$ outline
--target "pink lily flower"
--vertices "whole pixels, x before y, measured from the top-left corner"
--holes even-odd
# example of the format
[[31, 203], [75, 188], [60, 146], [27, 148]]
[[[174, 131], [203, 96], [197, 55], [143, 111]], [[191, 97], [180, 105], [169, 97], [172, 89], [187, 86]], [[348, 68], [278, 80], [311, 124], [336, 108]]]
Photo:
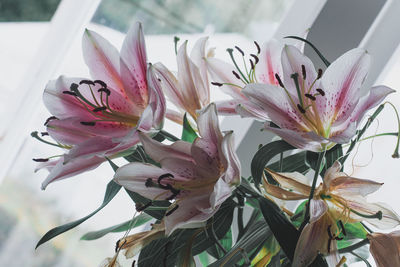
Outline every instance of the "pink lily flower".
[[369, 239], [370, 245], [370, 251], [377, 265], [377, 267], [381, 267], [400, 266], [400, 231], [395, 231], [388, 234], [380, 233], [376, 233], [368, 234], [367, 238]]
[[[323, 254], [328, 255], [327, 260], [336, 264], [339, 262], [339, 257], [336, 242], [339, 238], [339, 234], [345, 234], [344, 225], [347, 223], [365, 221], [381, 229], [390, 229], [400, 224], [400, 217], [391, 209], [382, 203], [368, 203], [365, 198], [369, 194], [374, 192], [380, 188], [383, 184], [374, 181], [350, 177], [340, 171], [342, 165], [337, 161], [326, 171], [323, 183], [316, 188], [313, 198], [310, 203], [310, 220], [301, 233], [296, 248], [293, 262], [293, 266], [308, 266], [315, 258], [319, 252]], [[278, 182], [280, 186], [269, 184], [265, 178], [263, 184], [266, 192], [280, 199], [287, 200], [293, 200], [308, 199], [310, 193], [311, 187], [305, 183], [306, 177], [299, 173], [277, 173], [267, 169], [274, 179]]]
[[167, 112], [166, 117], [178, 123], [182, 124], [183, 115], [185, 111], [190, 114], [193, 119], [197, 119], [197, 115], [196, 111], [206, 107], [210, 102], [210, 94], [207, 70], [205, 64], [206, 44], [209, 37], [203, 37], [198, 40], [192, 50], [190, 58], [187, 53], [187, 40], [180, 47], [177, 54], [177, 61], [178, 71], [176, 76], [161, 63], [154, 64], [154, 68], [161, 80], [162, 88], [167, 97], [180, 111], [178, 112], [168, 109]]
[[332, 63], [323, 74], [322, 70], [316, 71], [310, 59], [303, 54], [296, 47], [287, 45], [282, 51], [281, 55], [283, 75], [277, 73], [276, 78], [280, 86], [257, 83], [247, 85], [242, 92], [255, 104], [264, 110], [270, 119], [264, 124], [266, 129], [278, 135], [286, 141], [296, 147], [317, 152], [330, 148], [337, 143], [347, 143], [355, 135], [357, 127], [368, 110], [376, 106], [389, 94], [395, 91], [385, 86], [376, 86], [371, 88], [366, 96], [361, 96], [361, 89], [370, 65], [370, 56], [362, 49], [354, 49], [347, 52]]
[[139, 142], [138, 130], [145, 132], [151, 132], [161, 128], [165, 112], [165, 100], [153, 67], [147, 66], [147, 62], [144, 39], [141, 24], [137, 22], [129, 31], [125, 39], [120, 53], [106, 40], [97, 33], [86, 30], [83, 39], [83, 55], [94, 81], [80, 78], [67, 78], [63, 76], [47, 84], [43, 97], [44, 102], [47, 108], [53, 116], [46, 123], [48, 134], [64, 148], [67, 149], [67, 153], [58, 160], [50, 162], [50, 173], [42, 185], [43, 190], [50, 183], [97, 167], [108, 157], [112, 158], [131, 147]]
[[126, 188], [152, 200], [174, 200], [163, 219], [165, 224], [165, 233], [168, 235], [178, 228], [198, 227], [214, 215], [224, 201], [231, 195], [232, 187], [240, 183], [240, 164], [235, 152], [233, 144], [233, 133], [229, 132], [224, 135], [220, 131], [215, 104], [211, 104], [198, 113], [197, 124], [200, 136], [192, 144], [184, 141], [178, 141], [169, 146], [158, 142], [141, 133], [140, 138], [146, 152], [152, 159], [161, 164], [161, 168], [150, 164], [136, 162], [128, 164], [118, 169], [114, 177], [115, 182]]

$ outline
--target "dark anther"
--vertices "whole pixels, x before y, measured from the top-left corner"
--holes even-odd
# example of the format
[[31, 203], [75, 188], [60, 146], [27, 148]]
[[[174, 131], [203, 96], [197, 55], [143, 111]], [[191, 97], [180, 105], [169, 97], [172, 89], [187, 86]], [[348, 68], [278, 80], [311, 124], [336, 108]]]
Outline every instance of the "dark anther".
[[240, 77], [238, 73], [234, 71], [231, 72], [235, 75], [236, 78], [240, 80]]
[[255, 67], [255, 66], [252, 60], [250, 59], [249, 59], [252, 71], [254, 69]]
[[81, 80], [79, 83], [79, 85], [86, 84], [91, 85], [95, 85], [95, 83], [93, 81], [89, 80]]
[[300, 112], [304, 114], [305, 112], [306, 114], [306, 110], [299, 104], [297, 104], [297, 106]]
[[50, 160], [47, 158], [33, 158], [32, 160], [36, 162], [46, 162]]
[[100, 85], [105, 88], [107, 88], [107, 84], [104, 82], [100, 80], [96, 80], [92, 82], [95, 83], [96, 83]]
[[92, 110], [93, 112], [97, 112], [106, 110], [108, 108], [104, 106], [101, 107], [98, 107]]
[[340, 226], [342, 230], [343, 235], [346, 236], [346, 232], [343, 222], [340, 220], [338, 221]]
[[76, 90], [78, 89], [79, 85], [75, 83], [73, 83], [70, 85], [70, 89], [71, 91]]
[[94, 122], [87, 122], [83, 121], [79, 123], [86, 126], [95, 126], [96, 123]]
[[49, 117], [45, 122], [44, 125], [45, 127], [50, 121], [55, 119], [58, 120], [58, 118], [54, 116]]
[[43, 137], [44, 136], [48, 136], [50, 134], [47, 132], [41, 132], [41, 136]]
[[244, 56], [244, 52], [237, 46], [234, 47], [243, 55], [241, 56]]
[[149, 203], [142, 205], [144, 204], [138, 203], [136, 205], [136, 211], [139, 212], [140, 212], [144, 210], [153, 204], [152, 201], [147, 202]]
[[160, 82], [163, 81], [159, 78], [156, 79]]
[[334, 239], [333, 238], [331, 231], [331, 225], [329, 225], [327, 229], [328, 235], [330, 239]]
[[135, 267], [136, 260], [133, 260], [132, 265], [131, 267]]
[[321, 89], [319, 88], [315, 90], [322, 96], [325, 96], [325, 92]]
[[115, 248], [115, 253], [117, 253], [119, 246], [120, 241], [119, 239], [116, 243]]
[[306, 93], [305, 96], [313, 101], [317, 100], [316, 99], [316, 97], [310, 94]]
[[223, 86], [223, 84], [218, 82], [211, 82], [211, 84], [219, 87]]
[[169, 184], [167, 185], [160, 184], [162, 183], [160, 182], [164, 179], [169, 178], [174, 178], [174, 176], [172, 174], [168, 173], [162, 175], [158, 178], [157, 182], [161, 188], [170, 190], [172, 188]]
[[146, 187], [150, 187], [154, 186], [153, 180], [151, 178], [147, 178], [145, 184]]
[[343, 240], [345, 238], [341, 237], [335, 237], [335, 240]]
[[320, 79], [321, 78], [323, 73], [322, 69], [318, 69], [318, 74], [317, 79]]
[[307, 79], [306, 78], [306, 70], [304, 65], [301, 65], [303, 80]]
[[280, 77], [277, 72], [275, 75], [275, 77], [281, 87], [284, 88], [284, 86]]
[[259, 61], [259, 58], [255, 55], [254, 54], [250, 54], [250, 56], [251, 56], [255, 59], [255, 63], [256, 65]]
[[107, 95], [108, 97], [111, 93], [112, 92], [108, 89], [103, 87], [103, 88], [98, 89], [98, 92], [105, 92]]
[[78, 95], [74, 92], [70, 91], [63, 91], [63, 94], [72, 95], [72, 96], [76, 96]]
[[171, 215], [174, 211], [178, 209], [179, 205], [175, 205], [175, 207], [174, 207], [169, 211], [164, 215], [167, 216]]
[[261, 50], [259, 45], [255, 40], [254, 43], [257, 49], [257, 53], [260, 54]]
[[329, 252], [330, 254], [331, 244], [332, 239], [329, 239], [328, 242], [328, 248], [327, 246], [328, 254]]

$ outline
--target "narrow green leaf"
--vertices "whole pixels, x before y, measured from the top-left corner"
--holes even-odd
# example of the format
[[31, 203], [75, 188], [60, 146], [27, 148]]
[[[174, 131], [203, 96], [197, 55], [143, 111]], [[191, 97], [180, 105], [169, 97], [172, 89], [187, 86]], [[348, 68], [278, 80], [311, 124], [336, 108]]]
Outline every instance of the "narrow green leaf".
[[114, 233], [126, 231], [134, 228], [144, 224], [154, 218], [145, 213], [142, 213], [132, 219], [122, 223], [96, 231], [92, 231], [87, 233], [81, 237], [81, 240], [94, 240], [100, 238], [109, 233]]
[[121, 186], [117, 184], [112, 180], [108, 183], [103, 201], [103, 202], [100, 207], [95, 210], [95, 211], [84, 217], [80, 219], [54, 228], [48, 231], [39, 241], [36, 246], [37, 249], [41, 244], [42, 244], [63, 233], [77, 226], [85, 221], [90, 218], [107, 205], [115, 196], [119, 191], [121, 188]]
[[232, 245], [232, 233], [230, 228], [227, 233], [225, 235], [220, 241], [223, 247], [228, 251], [231, 249]]
[[296, 39], [304, 42], [310, 46], [316, 53], [320, 58], [322, 61], [326, 66], [327, 68], [330, 64], [330, 63], [322, 54], [311, 42], [303, 38], [296, 36], [288, 36], [284, 37], [287, 38]]
[[269, 143], [258, 150], [254, 156], [251, 163], [251, 170], [252, 176], [254, 180], [255, 185], [258, 187], [261, 181], [262, 175], [265, 167], [272, 158], [281, 153], [286, 151], [295, 149], [296, 148], [282, 140], [280, 140]]
[[344, 225], [345, 230], [347, 235], [343, 236], [345, 240], [350, 239], [356, 239], [354, 238], [364, 239], [366, 238], [368, 233], [364, 228], [360, 222], [355, 222], [357, 223], [348, 223]]
[[198, 137], [196, 133], [191, 126], [188, 120], [187, 121], [187, 117], [186, 112], [183, 119], [183, 124], [182, 137], [181, 139], [188, 142], [193, 143], [194, 140]]
[[[283, 165], [282, 172], [297, 172], [302, 173], [304, 174], [308, 172], [310, 168], [305, 164], [306, 151], [303, 151], [283, 158]], [[277, 162], [267, 165], [268, 168], [274, 171], [280, 172], [279, 164], [279, 160]]]

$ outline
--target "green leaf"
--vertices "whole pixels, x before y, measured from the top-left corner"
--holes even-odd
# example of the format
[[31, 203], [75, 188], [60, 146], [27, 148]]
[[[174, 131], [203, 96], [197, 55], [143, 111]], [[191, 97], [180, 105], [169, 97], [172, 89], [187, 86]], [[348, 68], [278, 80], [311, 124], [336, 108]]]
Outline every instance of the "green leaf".
[[114, 233], [126, 231], [134, 228], [144, 224], [152, 219], [153, 218], [145, 213], [142, 213], [131, 220], [109, 227], [100, 230], [94, 231], [89, 232], [82, 236], [80, 240], [94, 240], [100, 238], [109, 233]]
[[[230, 228], [227, 233], [225, 235], [220, 241], [222, 245], [225, 249], [227, 251], [229, 251], [231, 249], [232, 245], [232, 233]], [[220, 255], [221, 254], [224, 252], [220, 251]]]
[[251, 170], [252, 176], [254, 180], [255, 185], [258, 187], [261, 181], [262, 175], [265, 167], [272, 158], [281, 153], [286, 151], [295, 149], [296, 148], [282, 140], [280, 140], [269, 143], [258, 150], [254, 156], [251, 163]]
[[[310, 168], [305, 164], [305, 159], [306, 153], [307, 152], [303, 151], [283, 158], [282, 171], [283, 172], [297, 172], [302, 173], [304, 174], [308, 172]], [[281, 172], [280, 168], [279, 167], [279, 161], [276, 162], [268, 165], [267, 167], [272, 170], [277, 172]]]
[[196, 133], [191, 126], [188, 120], [187, 121], [187, 117], [186, 112], [183, 119], [183, 124], [182, 137], [181, 139], [188, 142], [193, 143], [194, 140], [198, 137]]
[[287, 38], [296, 39], [304, 42], [310, 46], [316, 53], [320, 58], [322, 61], [326, 66], [327, 68], [330, 64], [330, 63], [322, 54], [311, 42], [303, 38], [296, 36], [288, 36], [284, 37]]
[[103, 201], [103, 202], [100, 207], [95, 210], [95, 211], [84, 217], [80, 219], [54, 228], [48, 231], [39, 241], [36, 246], [37, 249], [41, 244], [42, 244], [63, 233], [77, 226], [85, 221], [90, 218], [107, 205], [115, 196], [119, 191], [121, 188], [121, 186], [112, 180], [108, 183]]
[[291, 218], [291, 220], [295, 227], [299, 228], [304, 220], [305, 212], [305, 206], [307, 202], [307, 200], [305, 201], [303, 201], [297, 208], [294, 215]]
[[208, 267], [215, 267], [223, 265], [224, 266], [234, 266], [237, 262], [241, 260], [255, 249], [264, 243], [272, 234], [269, 228], [264, 221], [256, 221], [250, 228], [236, 244], [232, 248], [226, 255], [213, 263]]
[[[355, 222], [357, 223], [350, 223], [344, 224], [345, 232], [346, 230], [346, 234], [347, 235], [343, 236], [345, 240], [358, 238], [360, 239], [364, 239], [366, 238], [368, 233], [364, 228], [360, 222]], [[339, 228], [340, 230], [340, 226], [338, 224]]]
[[219, 239], [226, 235], [231, 226], [233, 218], [233, 213], [236, 203], [229, 197], [221, 206], [215, 215], [207, 222], [207, 226], [199, 229], [181, 229], [177, 230], [168, 237], [163, 238], [153, 241], [143, 249], [141, 250], [138, 261], [138, 265], [146, 267], [149, 266], [175, 266], [179, 253], [186, 244], [187, 241], [195, 236], [192, 248], [192, 254], [196, 255], [204, 251], [215, 244], [210, 234], [206, 232], [210, 227], [211, 222], [217, 237]]

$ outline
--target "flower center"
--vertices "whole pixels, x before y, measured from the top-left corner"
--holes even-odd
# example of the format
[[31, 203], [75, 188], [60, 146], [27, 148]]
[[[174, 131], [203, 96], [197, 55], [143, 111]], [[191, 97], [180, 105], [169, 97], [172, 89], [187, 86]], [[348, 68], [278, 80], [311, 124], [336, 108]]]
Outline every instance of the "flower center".
[[[112, 108], [109, 103], [109, 99], [112, 91], [108, 88], [106, 83], [100, 80], [90, 81], [92, 80], [83, 80], [78, 84], [72, 83], [70, 87], [70, 91], [65, 91], [62, 93], [73, 96], [89, 113], [95, 117], [95, 119], [90, 121], [82, 121], [81, 124], [88, 126], [94, 126], [98, 122], [117, 122], [125, 124], [131, 127], [135, 127], [139, 119], [139, 117], [132, 114], [128, 114], [123, 112], [118, 111]], [[89, 99], [82, 94], [80, 90], [80, 87], [84, 86], [85, 84], [90, 91], [91, 99]], [[97, 95], [93, 90], [97, 83], [100, 87], [97, 91]]]

